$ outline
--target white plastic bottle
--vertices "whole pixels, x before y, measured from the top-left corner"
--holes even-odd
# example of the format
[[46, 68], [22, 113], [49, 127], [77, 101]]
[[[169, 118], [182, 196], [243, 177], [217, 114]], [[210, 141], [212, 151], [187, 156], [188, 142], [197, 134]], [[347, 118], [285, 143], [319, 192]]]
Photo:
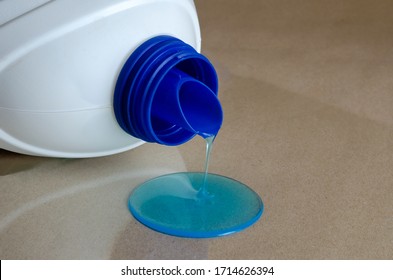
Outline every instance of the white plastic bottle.
[[191, 46], [199, 53], [200, 47], [200, 31], [195, 7], [192, 0], [56, 0], [2, 0], [0, 7], [0, 148], [25, 154], [58, 157], [92, 157], [113, 154], [133, 148], [145, 142], [127, 133], [118, 123], [113, 108], [113, 94], [121, 69], [135, 49], [148, 39], [161, 35], [168, 35], [177, 38]]

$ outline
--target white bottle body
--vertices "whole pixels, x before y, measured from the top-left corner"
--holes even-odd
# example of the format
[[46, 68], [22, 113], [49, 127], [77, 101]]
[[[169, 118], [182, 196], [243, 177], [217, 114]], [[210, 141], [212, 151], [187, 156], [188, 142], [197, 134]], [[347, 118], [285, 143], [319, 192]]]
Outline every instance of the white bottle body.
[[[22, 8], [31, 0], [18, 0], [16, 11], [0, 20], [0, 148], [31, 155], [74, 158], [102, 156], [121, 152], [135, 147], [144, 143], [123, 131], [116, 121], [113, 110], [113, 94], [118, 75], [123, 65], [131, 53], [144, 41], [158, 35], [169, 35], [179, 38], [200, 51], [200, 30], [193, 0], [84, 0], [37, 1], [37, 7]], [[7, 3], [14, 0], [1, 1]]]

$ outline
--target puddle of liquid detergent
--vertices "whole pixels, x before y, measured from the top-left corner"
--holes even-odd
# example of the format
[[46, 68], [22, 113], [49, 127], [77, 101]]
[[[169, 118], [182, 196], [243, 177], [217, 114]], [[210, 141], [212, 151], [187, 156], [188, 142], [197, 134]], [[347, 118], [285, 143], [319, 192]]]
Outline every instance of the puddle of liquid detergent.
[[183, 172], [164, 175], [145, 182], [137, 187], [129, 197], [129, 209], [135, 218], [148, 227], [159, 232], [180, 237], [205, 238], [222, 236], [240, 231], [248, 227], [257, 221], [263, 212], [263, 204], [259, 196], [245, 184], [230, 178], [208, 172], [208, 166], [215, 135], [206, 137], [206, 155], [204, 172]]

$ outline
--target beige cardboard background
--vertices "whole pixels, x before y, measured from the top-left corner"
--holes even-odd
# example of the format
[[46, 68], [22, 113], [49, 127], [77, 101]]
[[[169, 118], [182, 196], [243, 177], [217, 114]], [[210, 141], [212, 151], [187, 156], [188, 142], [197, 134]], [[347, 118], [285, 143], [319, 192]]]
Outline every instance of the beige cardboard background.
[[220, 80], [220, 95], [225, 115], [224, 125], [215, 143], [210, 170], [242, 181], [259, 193], [265, 203], [265, 213], [256, 224], [243, 232], [223, 238], [198, 240], [177, 238], [160, 234], [145, 228], [131, 217], [126, 207], [127, 196], [134, 186], [158, 174], [186, 170], [202, 170], [204, 155], [204, 142], [199, 138], [179, 147], [167, 147], [149, 144], [119, 155], [93, 159], [69, 160], [31, 157], [0, 151], [0, 259], [7, 259], [109, 259], [352, 259], [393, 259], [393, 1], [362, 1], [196, 0], [202, 32], [202, 51], [216, 65]]

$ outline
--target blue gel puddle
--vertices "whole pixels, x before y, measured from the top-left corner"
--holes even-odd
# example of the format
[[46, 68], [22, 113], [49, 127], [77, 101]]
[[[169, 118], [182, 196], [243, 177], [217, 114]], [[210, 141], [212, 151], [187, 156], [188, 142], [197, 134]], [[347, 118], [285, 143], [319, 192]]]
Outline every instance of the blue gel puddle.
[[257, 221], [263, 212], [263, 203], [257, 193], [239, 181], [220, 175], [208, 173], [209, 160], [214, 140], [217, 135], [202, 135], [206, 142], [206, 155], [204, 172], [187, 172], [168, 174], [150, 180], [140, 185], [134, 190], [129, 199], [129, 209], [135, 218], [148, 227], [159, 232], [180, 237], [205, 238], [222, 236], [240, 231], [248, 227]]
[[166, 234], [183, 237], [204, 238], [222, 236], [240, 231], [255, 223], [262, 214], [263, 210], [263, 204], [259, 196], [248, 187], [240, 182], [224, 176], [201, 172], [184, 172], [164, 175], [150, 180], [142, 184], [134, 190], [129, 199], [129, 208], [134, 217], [149, 228]]

